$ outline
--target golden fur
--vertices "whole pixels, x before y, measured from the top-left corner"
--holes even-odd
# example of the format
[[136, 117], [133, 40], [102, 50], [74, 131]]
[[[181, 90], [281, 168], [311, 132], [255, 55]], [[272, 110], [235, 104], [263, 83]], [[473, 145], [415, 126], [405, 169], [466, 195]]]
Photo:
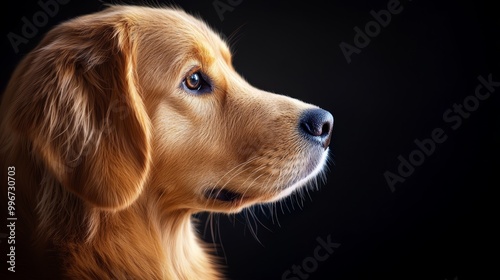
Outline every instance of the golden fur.
[[[25, 57], [14, 72], [3, 96], [0, 113], [1, 172], [4, 177], [8, 166], [16, 167], [17, 271], [42, 278], [109, 279], [221, 279], [216, 261], [197, 237], [191, 215], [201, 211], [234, 213], [253, 204], [276, 201], [286, 196], [319, 173], [329, 151], [308, 144], [296, 130], [302, 111], [316, 107], [291, 98], [258, 90], [241, 78], [232, 67], [230, 51], [225, 42], [201, 21], [177, 9], [124, 6], [113, 6], [102, 11], [66, 22], [52, 29], [34, 50]], [[205, 94], [188, 93], [180, 85], [185, 77], [197, 70], [204, 71], [214, 86], [212, 92]], [[243, 194], [232, 202], [213, 199], [206, 193], [217, 192], [226, 189]]]

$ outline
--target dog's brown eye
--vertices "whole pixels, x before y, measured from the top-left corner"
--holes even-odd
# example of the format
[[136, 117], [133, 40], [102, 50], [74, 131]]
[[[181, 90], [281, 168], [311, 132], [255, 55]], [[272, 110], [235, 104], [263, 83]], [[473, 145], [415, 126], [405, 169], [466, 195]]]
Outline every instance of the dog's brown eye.
[[208, 81], [210, 80], [200, 71], [195, 71], [197, 72], [192, 73], [185, 77], [185, 78], [182, 83], [183, 88], [191, 93], [200, 94], [211, 92], [212, 88], [211, 84]]
[[200, 88], [201, 82], [201, 78], [199, 73], [197, 72], [190, 75], [190, 76], [186, 78], [186, 85], [189, 89], [193, 90], [197, 90]]

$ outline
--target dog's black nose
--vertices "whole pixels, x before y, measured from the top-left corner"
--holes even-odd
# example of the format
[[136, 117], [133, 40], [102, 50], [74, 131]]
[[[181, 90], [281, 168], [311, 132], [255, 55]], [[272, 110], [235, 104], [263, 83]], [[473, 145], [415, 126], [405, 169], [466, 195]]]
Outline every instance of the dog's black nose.
[[301, 131], [305, 137], [322, 145], [322, 147], [326, 149], [329, 145], [334, 121], [333, 116], [329, 112], [322, 109], [316, 108], [318, 109], [311, 109], [304, 111], [299, 121], [300, 123], [299, 127]]

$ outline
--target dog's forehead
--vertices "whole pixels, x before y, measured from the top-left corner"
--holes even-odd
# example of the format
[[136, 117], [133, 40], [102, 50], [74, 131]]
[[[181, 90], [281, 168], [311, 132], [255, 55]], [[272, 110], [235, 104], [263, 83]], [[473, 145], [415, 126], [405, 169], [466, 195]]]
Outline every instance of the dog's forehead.
[[163, 31], [168, 40], [170, 37], [174, 37], [175, 44], [180, 46], [192, 48], [193, 53], [200, 59], [203, 59], [208, 64], [212, 63], [218, 55], [222, 56], [226, 62], [231, 63], [231, 52], [226, 42], [210, 27], [202, 20], [183, 11], [183, 10], [172, 8], [163, 8], [154, 10], [161, 14], [156, 20], [160, 20], [164, 26]]

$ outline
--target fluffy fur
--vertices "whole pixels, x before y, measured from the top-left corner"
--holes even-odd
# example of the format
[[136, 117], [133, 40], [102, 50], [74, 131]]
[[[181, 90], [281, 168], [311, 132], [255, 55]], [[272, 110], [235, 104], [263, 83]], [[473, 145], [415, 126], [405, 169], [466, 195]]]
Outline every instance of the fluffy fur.
[[[276, 201], [289, 194], [319, 173], [329, 150], [306, 141], [296, 127], [302, 112], [316, 107], [291, 98], [262, 91], [251, 86], [237, 74], [231, 64], [231, 53], [225, 42], [201, 21], [177, 9], [124, 6], [114, 6], [97, 13], [80, 17], [62, 24], [50, 31], [36, 48], [25, 57], [14, 72], [3, 96], [0, 113], [0, 138], [2, 175], [5, 181], [8, 165], [16, 168], [17, 273], [43, 278], [108, 279], [221, 279], [216, 261], [197, 238], [191, 215], [201, 211], [234, 213], [253, 204]], [[182, 85], [185, 78], [199, 70], [210, 80], [211, 92], [200, 94], [187, 91]], [[237, 199], [216, 199], [224, 189], [239, 194]]]

